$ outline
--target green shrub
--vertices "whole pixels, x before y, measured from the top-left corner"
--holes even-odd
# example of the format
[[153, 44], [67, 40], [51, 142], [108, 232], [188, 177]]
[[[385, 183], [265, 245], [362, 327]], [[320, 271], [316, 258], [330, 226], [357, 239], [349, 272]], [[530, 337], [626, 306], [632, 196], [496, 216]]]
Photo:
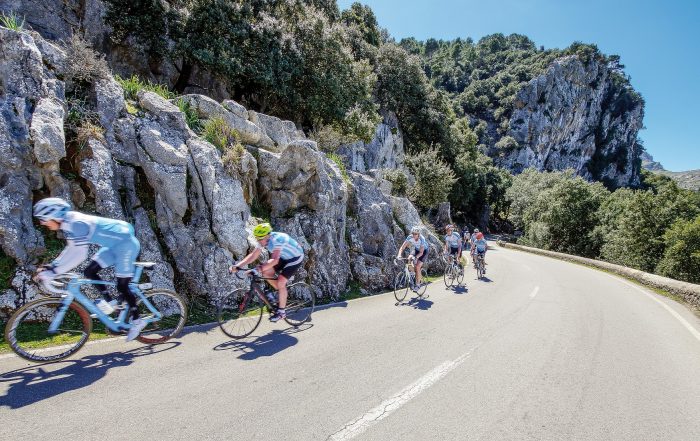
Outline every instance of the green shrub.
[[675, 222], [664, 235], [664, 240], [666, 245], [666, 249], [663, 257], [657, 266], [656, 272], [665, 276], [693, 283], [700, 283], [700, 215], [691, 221], [686, 221], [682, 220]]
[[0, 249], [0, 290], [7, 289], [11, 287], [10, 283], [14, 276], [17, 265], [15, 260], [11, 257], [6, 255], [2, 249]]
[[241, 161], [245, 153], [245, 149], [241, 143], [237, 143], [232, 146], [228, 146], [226, 147], [221, 159], [225, 169], [229, 175], [239, 180], [242, 178]]
[[509, 136], [505, 136], [498, 141], [495, 145], [496, 148], [503, 151], [508, 151], [516, 149], [519, 146], [517, 142], [513, 137]]
[[410, 155], [406, 157], [406, 164], [416, 178], [416, 182], [414, 186], [409, 189], [409, 198], [415, 203], [424, 208], [431, 208], [436, 206], [440, 203], [446, 201], [451, 189], [456, 180], [454, 173], [450, 167], [440, 158], [436, 149], [429, 149], [414, 155]]
[[347, 172], [346, 166], [342, 158], [338, 155], [334, 153], [327, 153], [326, 156], [334, 162], [339, 168], [344, 181], [349, 185], [350, 184], [350, 180], [349, 176]]
[[219, 149], [223, 153], [225, 153], [227, 147], [234, 145], [240, 142], [240, 137], [237, 131], [228, 126], [224, 119], [221, 117], [215, 117], [206, 120], [203, 125], [202, 136], [209, 142]]
[[23, 29], [25, 21], [23, 17], [21, 21], [20, 21], [18, 16], [12, 11], [7, 14], [4, 12], [0, 12], [0, 25], [14, 31], [20, 31]]
[[186, 122], [190, 129], [199, 134], [202, 130], [202, 124], [198, 114], [195, 109], [193, 109], [190, 103], [182, 98], [178, 98], [175, 102], [179, 109], [185, 116]]
[[175, 95], [167, 86], [146, 81], [141, 80], [138, 76], [134, 75], [128, 78], [123, 78], [118, 75], [115, 75], [115, 80], [120, 84], [124, 91], [125, 98], [129, 100], [137, 100], [137, 95], [140, 90], [146, 90], [157, 94], [166, 99], [174, 99]]
[[408, 187], [408, 179], [406, 174], [403, 170], [397, 169], [387, 169], [383, 171], [383, 178], [390, 182], [392, 185], [392, 195], [400, 197], [404, 197], [407, 195]]

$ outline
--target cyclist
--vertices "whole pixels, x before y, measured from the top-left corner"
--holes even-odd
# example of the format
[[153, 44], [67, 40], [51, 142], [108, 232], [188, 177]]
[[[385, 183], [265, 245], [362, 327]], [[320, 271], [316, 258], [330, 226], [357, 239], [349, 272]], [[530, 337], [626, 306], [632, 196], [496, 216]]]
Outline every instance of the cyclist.
[[465, 249], [470, 246], [470, 235], [468, 227], [465, 225], [462, 230], [461, 234], [463, 243], [462, 248]]
[[475, 268], [476, 268], [475, 249], [476, 236], [480, 233], [479, 229], [477, 228], [476, 227], [470, 237], [470, 253], [474, 267]]
[[448, 254], [448, 245], [449, 247], [449, 255], [450, 255], [457, 259], [457, 261], [461, 267], [462, 242], [460, 234], [455, 231], [453, 225], [449, 224], [446, 228], [445, 244], [443, 250], [446, 255]]
[[401, 258], [404, 249], [410, 246], [413, 248], [412, 253], [409, 257], [409, 260], [415, 260], [415, 278], [416, 282], [414, 287], [412, 287], [413, 292], [418, 292], [422, 282], [421, 277], [421, 269], [427, 257], [428, 251], [428, 243], [422, 234], [420, 234], [420, 227], [415, 226], [411, 229], [411, 233], [404, 241], [397, 254], [397, 258]]
[[483, 272], [485, 275], [486, 271], [485, 267], [486, 263], [485, 260], [485, 256], [488, 246], [483, 234], [481, 232], [477, 232], [475, 237], [476, 241], [474, 242], [473, 247], [480, 257], [481, 256], [484, 262], [484, 268]]
[[[70, 204], [61, 198], [44, 198], [35, 204], [33, 213], [45, 227], [53, 231], [62, 231], [67, 241], [67, 246], [56, 259], [49, 264], [40, 267], [36, 277], [39, 281], [49, 281], [58, 275], [68, 272], [84, 261], [88, 255], [90, 243], [102, 246], [94, 256], [84, 272], [88, 279], [102, 281], [97, 272], [110, 266], [115, 266], [116, 283], [117, 289], [130, 308], [131, 325], [126, 338], [126, 342], [135, 339], [148, 323], [140, 318], [136, 302], [136, 296], [130, 291], [129, 284], [134, 276], [135, 268], [134, 263], [140, 251], [140, 244], [134, 235], [133, 225], [120, 220], [93, 216], [73, 211]], [[107, 292], [107, 285], [95, 284], [103, 298], [97, 301], [96, 306], [107, 315], [113, 312], [117, 303]]]
[[253, 234], [258, 243], [254, 251], [241, 260], [230, 267], [229, 271], [233, 272], [257, 259], [260, 255], [264, 246], [270, 253], [270, 259], [256, 268], [262, 273], [263, 277], [270, 278], [274, 277], [274, 272], [278, 273], [277, 279], [266, 280], [279, 292], [278, 310], [270, 319], [274, 323], [286, 317], [287, 289], [287, 283], [300, 267], [304, 258], [303, 250], [299, 243], [288, 235], [284, 233], [272, 231], [270, 223], [262, 223], [253, 228]]

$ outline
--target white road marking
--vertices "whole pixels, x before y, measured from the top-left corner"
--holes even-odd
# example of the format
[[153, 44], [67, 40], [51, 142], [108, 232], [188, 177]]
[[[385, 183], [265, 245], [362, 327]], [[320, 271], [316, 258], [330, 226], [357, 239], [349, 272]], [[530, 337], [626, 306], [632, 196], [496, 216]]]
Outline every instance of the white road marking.
[[665, 303], [658, 299], [650, 293], [638, 286], [634, 284], [621, 279], [610, 274], [604, 273], [610, 277], [628, 286], [633, 288], [638, 291], [641, 292], [649, 298], [661, 305], [664, 308], [686, 328], [699, 342], [700, 340], [700, 332], [687, 321], [679, 314]]
[[373, 424], [385, 418], [408, 402], [433, 385], [469, 358], [478, 345], [456, 359], [451, 361], [447, 361], [438, 366], [416, 381], [409, 385], [393, 396], [385, 400], [380, 404], [359, 417], [349, 422], [341, 429], [330, 436], [327, 440], [332, 441], [348, 440], [357, 436], [364, 432]]
[[530, 294], [529, 296], [530, 298], [534, 298], [538, 293], [540, 288], [539, 286], [536, 286]]

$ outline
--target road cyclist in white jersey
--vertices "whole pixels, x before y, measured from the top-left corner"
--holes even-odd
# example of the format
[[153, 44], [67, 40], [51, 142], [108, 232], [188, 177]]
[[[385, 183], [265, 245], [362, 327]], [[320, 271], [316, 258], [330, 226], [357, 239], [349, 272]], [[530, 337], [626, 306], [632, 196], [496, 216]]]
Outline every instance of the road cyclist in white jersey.
[[445, 244], [444, 245], [443, 252], [447, 255], [451, 255], [455, 260], [456, 258], [458, 263], [461, 268], [462, 242], [462, 238], [458, 232], [456, 232], [453, 225], [449, 224], [446, 228]]
[[[147, 325], [146, 321], [140, 319], [135, 296], [128, 287], [135, 273], [135, 262], [140, 250], [140, 244], [134, 235], [134, 230], [132, 225], [124, 221], [89, 215], [73, 211], [70, 204], [61, 198], [44, 198], [34, 205], [34, 216], [38, 218], [41, 224], [53, 231], [62, 231], [68, 244], [60, 255], [49, 264], [40, 267], [36, 277], [39, 281], [48, 281], [75, 268], [87, 258], [90, 244], [95, 244], [101, 246], [83, 273], [88, 279], [101, 281], [98, 271], [114, 265], [117, 282], [117, 290], [128, 304], [132, 325], [125, 340], [130, 341], [136, 338]], [[106, 314], [112, 314], [117, 303], [107, 292], [107, 287], [101, 284], [95, 284], [103, 298], [96, 302], [96, 306]]]
[[[270, 259], [258, 267], [258, 271], [265, 277], [270, 285], [277, 290], [279, 295], [277, 312], [269, 318], [272, 322], [276, 322], [286, 317], [286, 307], [288, 294], [287, 289], [287, 282], [301, 266], [304, 258], [303, 250], [299, 243], [287, 234], [273, 231], [269, 223], [262, 223], [253, 228], [253, 234], [258, 243], [254, 251], [237, 263], [231, 266], [229, 271], [233, 272], [255, 261], [260, 255], [264, 247], [270, 252]], [[277, 279], [273, 279], [275, 271], [278, 273]]]
[[409, 246], [411, 254], [408, 258], [415, 261], [415, 286], [411, 289], [417, 293], [422, 285], [421, 274], [421, 270], [428, 254], [428, 243], [422, 234], [420, 234], [420, 227], [414, 226], [411, 231], [411, 233], [404, 241], [397, 254], [397, 259], [400, 259], [404, 250]]

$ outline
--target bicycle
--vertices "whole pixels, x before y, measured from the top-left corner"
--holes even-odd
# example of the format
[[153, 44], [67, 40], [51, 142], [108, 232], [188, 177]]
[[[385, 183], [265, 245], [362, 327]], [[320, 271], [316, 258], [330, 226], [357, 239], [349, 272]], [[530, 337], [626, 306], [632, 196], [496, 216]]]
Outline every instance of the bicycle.
[[[222, 331], [228, 336], [235, 339], [247, 337], [259, 326], [265, 308], [273, 315], [277, 310], [277, 298], [272, 290], [265, 287], [265, 280], [274, 280], [274, 278], [265, 278], [255, 269], [236, 272], [236, 277], [243, 280], [245, 278], [240, 276], [241, 272], [250, 279], [250, 287], [236, 290], [230, 295], [220, 301], [217, 310], [217, 320]], [[287, 300], [285, 321], [291, 326], [298, 327], [309, 320], [315, 306], [315, 294], [309, 285], [303, 282], [297, 282], [287, 286], [288, 296]]]
[[449, 254], [443, 254], [443, 258], [445, 265], [445, 269], [443, 274], [444, 282], [447, 288], [450, 288], [454, 283], [456, 279], [457, 285], [459, 285], [463, 282], [464, 274], [464, 269], [458, 262], [453, 255]]
[[[129, 314], [129, 307], [121, 308], [118, 316], [114, 318], [100, 311], [91, 298], [81, 292], [81, 286], [100, 284], [115, 287], [115, 282], [81, 279], [79, 274], [66, 273], [50, 281], [41, 283], [42, 288], [53, 295], [34, 300], [21, 307], [10, 317], [5, 329], [5, 338], [14, 352], [24, 359], [35, 362], [57, 361], [67, 357], [78, 351], [88, 340], [93, 327], [93, 317], [103, 323], [108, 333], [121, 334], [131, 329], [131, 323], [127, 321]], [[187, 318], [187, 303], [175, 292], [164, 289], [153, 289], [150, 283], [139, 284], [139, 280], [144, 270], [152, 269], [155, 263], [147, 262], [136, 262], [136, 271], [128, 287], [136, 296], [141, 319], [146, 321], [147, 325], [136, 339], [144, 344], [157, 344], [162, 343], [178, 335], [184, 326]]]
[[483, 277], [485, 269], [485, 265], [484, 256], [482, 253], [476, 252], [476, 266], [478, 279], [480, 279]]
[[[415, 268], [411, 261], [407, 258], [395, 258], [395, 262], [404, 261], [404, 267], [402, 271], [397, 272], [394, 278], [394, 296], [398, 302], [402, 302], [405, 298], [409, 290], [415, 286]], [[424, 295], [427, 289], [427, 271], [424, 266], [421, 270], [421, 278], [423, 282], [420, 287], [416, 291], [421, 298]]]

